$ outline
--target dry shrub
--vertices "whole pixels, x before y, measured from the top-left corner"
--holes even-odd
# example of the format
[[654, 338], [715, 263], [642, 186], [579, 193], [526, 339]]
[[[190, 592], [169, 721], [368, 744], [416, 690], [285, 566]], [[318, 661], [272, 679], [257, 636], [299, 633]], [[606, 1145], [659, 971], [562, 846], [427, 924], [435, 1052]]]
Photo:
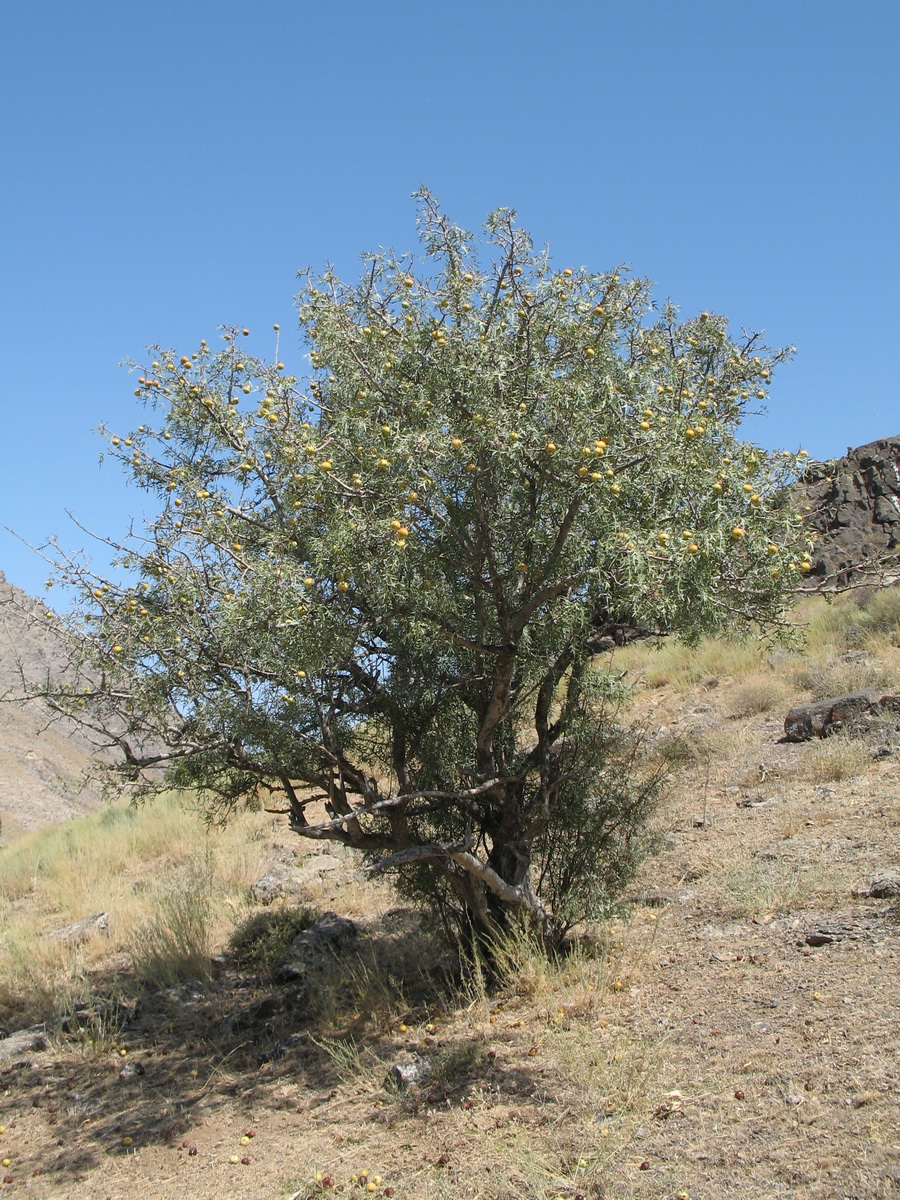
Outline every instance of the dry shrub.
[[862, 659], [803, 660], [791, 670], [790, 677], [797, 687], [810, 693], [814, 699], [824, 699], [870, 688], [886, 692], [896, 689], [898, 682], [898, 672], [892, 664], [881, 661], [876, 662], [867, 657]]
[[149, 902], [152, 916], [135, 930], [132, 938], [131, 959], [135, 974], [140, 979], [158, 987], [166, 987], [185, 980], [207, 979], [210, 971], [211, 923], [214, 883], [212, 871], [209, 862], [196, 861], [160, 882]]
[[870, 633], [888, 639], [893, 645], [897, 645], [900, 638], [900, 586], [896, 585], [888, 588], [879, 589], [864, 599], [863, 608], [866, 629]]
[[287, 951], [295, 938], [310, 927], [319, 914], [315, 910], [304, 907], [299, 908], [286, 906], [266, 909], [249, 915], [234, 931], [228, 945], [229, 954], [235, 966], [241, 971], [268, 973]]
[[733, 715], [738, 717], [762, 714], [775, 709], [785, 709], [789, 706], [791, 691], [785, 681], [772, 673], [755, 672], [747, 675], [736, 685], [731, 694], [731, 710]]
[[710, 731], [697, 729], [681, 731], [668, 730], [649, 745], [647, 755], [651, 760], [672, 768], [690, 767], [707, 762], [713, 752]]

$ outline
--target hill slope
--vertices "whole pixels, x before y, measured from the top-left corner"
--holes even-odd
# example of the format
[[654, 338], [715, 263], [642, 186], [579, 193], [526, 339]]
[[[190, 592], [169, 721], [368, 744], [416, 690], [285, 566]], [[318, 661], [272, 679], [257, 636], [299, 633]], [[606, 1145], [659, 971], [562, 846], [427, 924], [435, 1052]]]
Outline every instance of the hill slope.
[[[0, 704], [0, 839], [5, 842], [20, 834], [81, 815], [100, 804], [97, 786], [82, 786], [82, 778], [91, 758], [88, 743], [74, 724], [53, 718], [46, 707], [37, 702], [24, 706], [11, 703]], [[23, 672], [31, 681], [61, 670], [65, 661], [62, 649], [52, 635], [29, 618], [39, 603], [8, 583], [0, 571], [0, 697], [21, 693]]]

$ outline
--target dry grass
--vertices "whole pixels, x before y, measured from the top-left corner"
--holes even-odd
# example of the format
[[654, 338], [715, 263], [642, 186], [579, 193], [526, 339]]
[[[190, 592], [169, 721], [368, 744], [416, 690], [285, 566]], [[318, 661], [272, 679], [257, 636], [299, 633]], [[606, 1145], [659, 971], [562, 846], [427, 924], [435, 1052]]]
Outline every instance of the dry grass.
[[871, 748], [867, 742], [839, 735], [835, 735], [827, 739], [809, 744], [806, 748], [805, 774], [807, 779], [820, 784], [843, 781], [854, 778], [866, 770], [872, 760]]
[[[119, 803], [89, 816], [30, 835], [0, 850], [0, 1022], [30, 1023], [53, 1015], [91, 998], [92, 974], [106, 961], [124, 958], [134, 963], [138, 976], [159, 982], [201, 969], [211, 946], [223, 942], [247, 902], [247, 888], [262, 872], [268, 849], [261, 839], [269, 822], [259, 814], [246, 814], [225, 828], [208, 827], [200, 815], [171, 795], [136, 809]], [[108, 916], [108, 931], [90, 933], [84, 940], [55, 938], [46, 935], [104, 911]]]
[[820, 864], [793, 861], [774, 857], [768, 861], [755, 858], [743, 862], [731, 860], [722, 861], [713, 874], [712, 892], [718, 909], [724, 917], [735, 919], [757, 919], [790, 912], [808, 907], [816, 896], [826, 885], [826, 876]]
[[612, 663], [615, 669], [625, 671], [638, 678], [651, 688], [667, 686], [683, 690], [705, 679], [735, 678], [761, 669], [771, 648], [767, 643], [754, 640], [735, 641], [724, 639], [703, 639], [696, 647], [689, 647], [675, 640], [667, 640], [657, 644], [637, 643], [613, 652]]
[[[834, 598], [815, 597], [802, 601], [794, 612], [796, 643], [791, 649], [779, 648], [766, 638], [706, 638], [692, 648], [671, 638], [658, 643], [637, 643], [614, 651], [608, 662], [649, 688], [669, 687], [684, 692], [699, 683], [739, 682], [746, 690], [746, 708], [735, 708], [735, 714], [762, 712], [779, 704], [792, 686], [814, 696], [835, 695], [869, 686], [900, 690], [900, 586], [878, 591], [847, 592]], [[847, 651], [865, 651], [865, 659], [841, 659]]]

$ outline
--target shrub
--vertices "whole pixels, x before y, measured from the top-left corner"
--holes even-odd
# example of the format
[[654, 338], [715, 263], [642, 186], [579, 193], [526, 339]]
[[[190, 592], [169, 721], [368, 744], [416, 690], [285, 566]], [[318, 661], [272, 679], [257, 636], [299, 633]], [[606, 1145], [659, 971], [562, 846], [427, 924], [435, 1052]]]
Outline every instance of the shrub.
[[306, 908], [271, 908], [251, 915], [235, 930], [229, 942], [228, 951], [236, 967], [242, 970], [254, 972], [266, 972], [285, 954], [296, 937], [310, 927], [318, 915], [314, 910]]
[[[449, 898], [467, 927], [489, 939], [518, 918], [536, 923], [553, 942], [581, 912], [601, 910], [634, 867], [653, 790], [616, 779], [609, 741], [594, 731], [614, 681], [591, 668], [590, 635], [628, 628], [666, 630], [694, 640], [725, 627], [778, 624], [791, 588], [810, 567], [807, 541], [788, 492], [803, 456], [769, 454], [736, 438], [744, 408], [764, 395], [784, 351], [769, 353], [754, 334], [732, 339], [724, 318], [707, 312], [685, 320], [624, 271], [556, 270], [504, 209], [489, 216], [485, 245], [451, 224], [424, 190], [419, 196], [424, 261], [372, 254], [359, 284], [346, 284], [331, 270], [304, 280], [298, 305], [314, 371], [303, 382], [244, 352], [240, 330], [226, 330], [221, 351], [202, 344], [190, 355], [155, 346], [136, 388], [150, 414], [130, 436], [109, 435], [111, 453], [161, 508], [144, 533], [119, 546], [125, 582], [102, 578], [76, 557], [63, 556], [62, 577], [84, 600], [67, 624], [84, 677], [52, 694], [57, 707], [111, 733], [126, 752], [116, 769], [155, 788], [168, 756], [168, 780], [227, 810], [247, 796], [281, 790], [295, 832], [356, 847], [379, 869], [408, 873]], [[310, 821], [310, 806], [323, 800], [329, 817]]]

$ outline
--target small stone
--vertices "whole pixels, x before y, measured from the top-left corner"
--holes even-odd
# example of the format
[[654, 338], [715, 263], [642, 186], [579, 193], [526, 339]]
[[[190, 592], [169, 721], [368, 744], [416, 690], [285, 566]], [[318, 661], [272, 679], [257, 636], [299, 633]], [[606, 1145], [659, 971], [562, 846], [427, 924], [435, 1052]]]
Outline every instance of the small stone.
[[431, 1059], [423, 1056], [404, 1063], [396, 1063], [390, 1068], [384, 1085], [400, 1089], [418, 1085], [427, 1080], [433, 1072], [433, 1064]]

